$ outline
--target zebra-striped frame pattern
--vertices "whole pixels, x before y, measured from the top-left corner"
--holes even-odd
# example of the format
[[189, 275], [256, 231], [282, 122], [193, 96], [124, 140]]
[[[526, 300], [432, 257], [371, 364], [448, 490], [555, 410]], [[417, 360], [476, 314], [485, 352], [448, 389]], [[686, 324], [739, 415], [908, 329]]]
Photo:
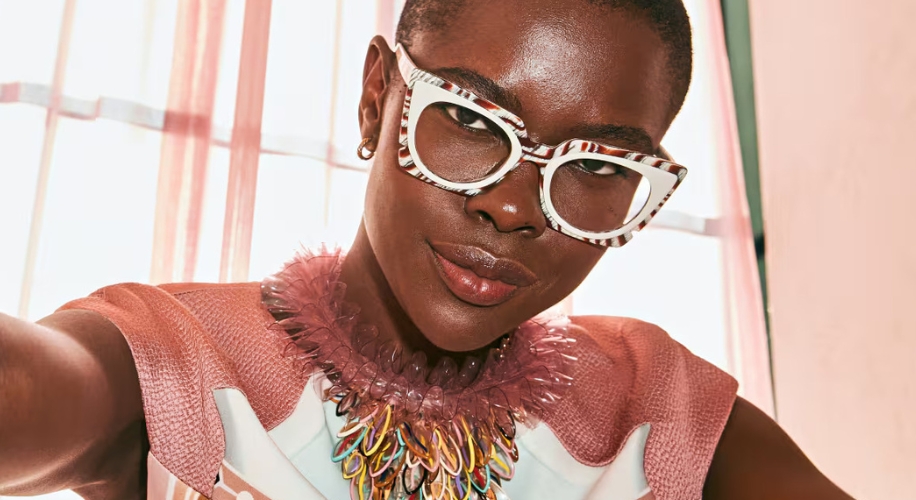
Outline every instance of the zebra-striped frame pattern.
[[[416, 67], [403, 46], [397, 45], [396, 52], [399, 70], [407, 86], [401, 118], [399, 140], [399, 165], [407, 173], [418, 179], [443, 189], [467, 196], [474, 196], [501, 181], [513, 170], [523, 163], [530, 162], [539, 168], [540, 205], [550, 228], [573, 238], [598, 246], [620, 247], [632, 239], [633, 232], [644, 228], [667, 201], [686, 176], [686, 168], [667, 159], [580, 139], [572, 139], [555, 146], [538, 143], [530, 139], [522, 119], [509, 111], [450, 82]], [[416, 158], [412, 149], [411, 105], [417, 92], [438, 92], [443, 97], [476, 112], [488, 114], [491, 122], [501, 127], [510, 139], [512, 148], [507, 162], [484, 180], [473, 183], [455, 183], [437, 177]], [[606, 233], [593, 233], [573, 227], [559, 215], [547, 196], [550, 181], [557, 168], [568, 161], [584, 157], [600, 159], [600, 155], [613, 158], [615, 162], [637, 171], [649, 179], [651, 192], [649, 200], [637, 216], [620, 228]], [[418, 117], [428, 102], [421, 109], [413, 108]]]

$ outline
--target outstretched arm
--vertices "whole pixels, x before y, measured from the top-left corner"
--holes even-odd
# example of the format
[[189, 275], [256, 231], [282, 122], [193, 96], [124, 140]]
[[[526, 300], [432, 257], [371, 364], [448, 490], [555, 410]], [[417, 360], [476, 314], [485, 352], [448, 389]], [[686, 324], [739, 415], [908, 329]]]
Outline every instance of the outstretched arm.
[[0, 314], [0, 495], [33, 495], [73, 488], [83, 495], [108, 498], [136, 498], [143, 489], [140, 476], [145, 460], [146, 437], [138, 378], [127, 343], [114, 325], [96, 313], [75, 310], [56, 313], [34, 324]]
[[853, 500], [817, 469], [784, 431], [769, 417], [746, 400], [738, 397], [716, 451], [707, 478], [703, 496], [704, 500]]

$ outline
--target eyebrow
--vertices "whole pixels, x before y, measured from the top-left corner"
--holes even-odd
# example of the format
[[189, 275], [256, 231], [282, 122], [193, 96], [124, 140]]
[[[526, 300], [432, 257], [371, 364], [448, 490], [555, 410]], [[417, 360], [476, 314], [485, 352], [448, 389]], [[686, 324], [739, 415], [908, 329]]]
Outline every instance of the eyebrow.
[[522, 108], [520, 99], [515, 93], [501, 86], [493, 80], [470, 69], [458, 67], [449, 67], [432, 70], [430, 72], [454, 83], [518, 115]]
[[[459, 67], [437, 68], [429, 72], [456, 84], [512, 112], [517, 115], [521, 114], [522, 106], [521, 101], [515, 93], [501, 86], [493, 80], [471, 69]], [[607, 143], [612, 146], [621, 147], [649, 154], [654, 154], [653, 140], [646, 130], [640, 127], [612, 124], [585, 124], [576, 127], [573, 131], [575, 138], [595, 140]]]
[[574, 128], [576, 138], [591, 139], [606, 142], [612, 146], [621, 147], [649, 154], [655, 154], [655, 150], [652, 138], [645, 129], [639, 127], [611, 124], [586, 124]]

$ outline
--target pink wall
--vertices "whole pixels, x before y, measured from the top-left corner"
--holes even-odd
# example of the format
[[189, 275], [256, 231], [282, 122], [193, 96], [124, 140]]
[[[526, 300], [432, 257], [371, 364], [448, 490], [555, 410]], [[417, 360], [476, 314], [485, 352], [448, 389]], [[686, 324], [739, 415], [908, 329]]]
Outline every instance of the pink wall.
[[756, 77], [764, 208], [766, 223], [777, 413], [780, 421], [821, 469], [857, 498], [916, 498], [913, 478], [916, 473], [916, 201], [916, 35], [916, 0], [750, 0]]

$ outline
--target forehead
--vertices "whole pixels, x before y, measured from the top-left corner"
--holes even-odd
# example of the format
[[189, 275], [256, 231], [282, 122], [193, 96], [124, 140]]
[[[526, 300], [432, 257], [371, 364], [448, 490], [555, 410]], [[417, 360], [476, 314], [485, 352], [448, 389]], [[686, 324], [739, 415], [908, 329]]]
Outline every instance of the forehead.
[[411, 45], [411, 54], [418, 66], [433, 72], [439, 69], [460, 68], [470, 70], [492, 80], [519, 98], [509, 109], [523, 118], [532, 137], [538, 141], [554, 144], [575, 136], [574, 131], [585, 125], [614, 125], [646, 129], [656, 147], [668, 125], [668, 85], [665, 79], [667, 54], [661, 41], [645, 20], [626, 12], [593, 5], [583, 0], [510, 0], [490, 1], [468, 0], [462, 9], [439, 30], [418, 33]]

